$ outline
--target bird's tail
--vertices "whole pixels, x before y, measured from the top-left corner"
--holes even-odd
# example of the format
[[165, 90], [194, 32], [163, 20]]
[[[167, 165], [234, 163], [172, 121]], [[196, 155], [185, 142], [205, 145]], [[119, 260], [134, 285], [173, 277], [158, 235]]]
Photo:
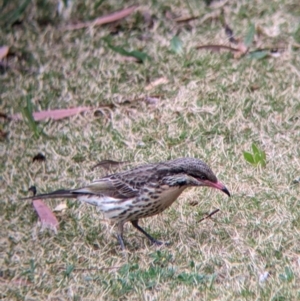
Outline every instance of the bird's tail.
[[33, 200], [41, 199], [56, 198], [75, 198], [79, 195], [69, 190], [65, 190], [61, 189], [63, 190], [57, 190], [50, 193], [43, 194], [37, 195], [30, 197], [22, 198], [22, 200], [26, 200], [30, 199]]

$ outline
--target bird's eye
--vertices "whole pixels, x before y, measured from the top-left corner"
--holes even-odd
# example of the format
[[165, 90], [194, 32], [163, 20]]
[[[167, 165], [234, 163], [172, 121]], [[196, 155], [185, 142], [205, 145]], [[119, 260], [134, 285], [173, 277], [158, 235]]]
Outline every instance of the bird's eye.
[[200, 180], [207, 180], [207, 179], [206, 175], [202, 174], [193, 174], [192, 176], [197, 179]]

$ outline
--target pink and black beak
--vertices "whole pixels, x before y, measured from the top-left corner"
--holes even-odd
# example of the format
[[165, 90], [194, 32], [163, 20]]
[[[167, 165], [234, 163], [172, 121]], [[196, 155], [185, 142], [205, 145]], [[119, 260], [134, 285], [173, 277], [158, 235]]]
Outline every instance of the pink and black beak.
[[217, 181], [218, 182], [214, 182], [207, 180], [203, 181], [205, 182], [205, 186], [206, 186], [218, 189], [225, 193], [226, 194], [230, 197], [231, 196], [230, 193], [226, 187], [221, 182]]

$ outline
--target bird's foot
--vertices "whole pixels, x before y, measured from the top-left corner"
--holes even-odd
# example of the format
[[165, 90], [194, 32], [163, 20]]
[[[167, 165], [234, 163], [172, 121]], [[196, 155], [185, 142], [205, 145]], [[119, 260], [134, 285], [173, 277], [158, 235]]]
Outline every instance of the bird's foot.
[[119, 243], [121, 247], [122, 251], [125, 251], [125, 247], [123, 238], [121, 234], [118, 234], [117, 237]]

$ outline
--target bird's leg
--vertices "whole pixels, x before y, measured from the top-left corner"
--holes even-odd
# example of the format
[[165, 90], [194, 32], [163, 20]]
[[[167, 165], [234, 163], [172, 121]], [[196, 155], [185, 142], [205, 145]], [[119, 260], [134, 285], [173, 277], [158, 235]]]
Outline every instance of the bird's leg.
[[145, 235], [153, 244], [160, 245], [164, 244], [164, 243], [158, 240], [157, 240], [150, 235], [143, 229], [138, 225], [138, 220], [133, 220], [135, 221], [131, 221], [132, 225], [139, 231]]
[[125, 247], [123, 237], [123, 224], [124, 226], [123, 222], [119, 222], [121, 223], [118, 223], [118, 228], [117, 237], [118, 241], [120, 244], [123, 251], [125, 250]]

